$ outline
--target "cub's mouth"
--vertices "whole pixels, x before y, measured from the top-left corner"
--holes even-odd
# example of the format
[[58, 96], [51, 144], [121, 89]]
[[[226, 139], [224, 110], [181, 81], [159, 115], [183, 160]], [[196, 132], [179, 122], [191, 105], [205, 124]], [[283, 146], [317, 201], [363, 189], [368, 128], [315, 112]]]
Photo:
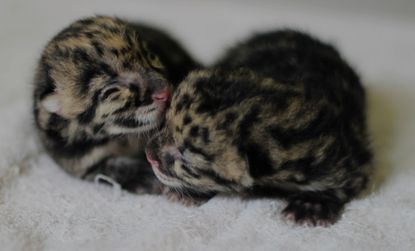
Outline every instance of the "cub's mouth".
[[156, 171], [161, 172], [160, 163], [153, 150], [147, 147], [145, 151], [146, 156], [147, 160], [150, 164], [154, 171]]
[[172, 165], [175, 163], [163, 163], [162, 158], [162, 150], [161, 138], [162, 132], [155, 135], [149, 141], [145, 151], [147, 160], [150, 164], [155, 174], [160, 181], [164, 184], [171, 187], [183, 187], [183, 182], [179, 179], [178, 179], [171, 169], [172, 166], [166, 166], [167, 164]]

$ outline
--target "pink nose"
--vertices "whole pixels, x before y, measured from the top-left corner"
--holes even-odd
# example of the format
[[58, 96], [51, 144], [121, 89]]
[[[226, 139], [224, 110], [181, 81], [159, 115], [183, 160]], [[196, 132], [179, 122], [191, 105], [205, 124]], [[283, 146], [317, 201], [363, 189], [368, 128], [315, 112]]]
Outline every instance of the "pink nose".
[[171, 94], [170, 92], [167, 88], [159, 91], [158, 91], [152, 95], [152, 99], [157, 102], [168, 102], [170, 100]]

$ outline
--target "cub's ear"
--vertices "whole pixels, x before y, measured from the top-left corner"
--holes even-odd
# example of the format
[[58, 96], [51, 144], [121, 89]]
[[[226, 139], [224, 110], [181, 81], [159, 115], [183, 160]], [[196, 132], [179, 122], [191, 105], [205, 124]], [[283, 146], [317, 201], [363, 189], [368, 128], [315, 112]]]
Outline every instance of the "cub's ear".
[[51, 113], [55, 113], [59, 115], [63, 115], [61, 114], [60, 114], [62, 110], [61, 100], [60, 99], [60, 95], [56, 93], [53, 93], [42, 100], [41, 103], [42, 107], [48, 112]]

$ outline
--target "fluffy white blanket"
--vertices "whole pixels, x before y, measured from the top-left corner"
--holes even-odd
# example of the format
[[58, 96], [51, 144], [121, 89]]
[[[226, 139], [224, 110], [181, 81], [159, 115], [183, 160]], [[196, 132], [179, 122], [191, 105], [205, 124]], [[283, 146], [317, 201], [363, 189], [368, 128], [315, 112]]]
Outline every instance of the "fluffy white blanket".
[[[78, 248], [89, 250], [415, 250], [415, 116], [413, 103], [415, 91], [415, 19], [379, 12], [370, 8], [334, 8], [313, 6], [306, 1], [302, 4], [264, 2], [260, 5], [250, 1], [228, 2], [206, 1], [153, 1], [149, 3], [138, 1], [27, 1], [1, 0], [0, 17], [0, 80], [1, 84], [0, 103], [0, 250], [71, 250]], [[30, 81], [37, 57], [42, 47], [53, 34], [74, 19], [95, 13], [120, 15], [163, 25], [179, 37], [198, 58], [210, 62], [228, 46], [255, 30], [263, 30], [288, 26], [308, 30], [338, 45], [345, 56], [360, 71], [369, 94], [369, 121], [376, 157], [376, 181], [370, 193], [348, 204], [339, 222], [328, 228], [311, 228], [295, 226], [282, 220], [279, 213], [284, 207], [283, 201], [268, 199], [241, 200], [237, 198], [217, 197], [198, 208], [188, 208], [169, 202], [162, 197], [147, 195], [134, 195], [109, 187], [80, 181], [70, 177], [58, 168], [37, 144], [30, 112]], [[408, 8], [415, 9], [414, 5], [408, 4]]]

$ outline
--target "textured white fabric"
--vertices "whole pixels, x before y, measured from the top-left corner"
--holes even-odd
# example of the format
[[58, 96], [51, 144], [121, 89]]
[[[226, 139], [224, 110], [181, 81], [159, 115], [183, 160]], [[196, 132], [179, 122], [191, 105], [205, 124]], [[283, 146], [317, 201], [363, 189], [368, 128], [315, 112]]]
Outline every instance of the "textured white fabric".
[[[86, 250], [415, 250], [415, 116], [413, 103], [415, 91], [415, 18], [371, 9], [325, 7], [321, 0], [319, 6], [295, 3], [266, 1], [259, 5], [251, 1], [149, 1], [42, 1], [0, 0], [0, 7], [0, 221], [0, 250], [73, 250], [79, 248]], [[337, 45], [345, 56], [360, 72], [369, 93], [369, 121], [376, 157], [376, 182], [369, 194], [348, 204], [340, 221], [330, 228], [317, 228], [297, 227], [282, 220], [279, 213], [285, 205], [282, 201], [267, 199], [241, 200], [237, 198], [217, 197], [198, 208], [188, 208], [169, 202], [162, 197], [146, 195], [138, 196], [107, 187], [77, 180], [62, 172], [37, 144], [30, 112], [30, 83], [38, 56], [42, 47], [52, 35], [76, 18], [93, 14], [115, 14], [158, 24], [167, 28], [186, 45], [195, 56], [205, 62], [212, 62], [224, 49], [253, 31], [289, 26], [307, 30]], [[401, 0], [397, 3], [407, 3], [409, 9], [415, 6], [408, 1]]]

